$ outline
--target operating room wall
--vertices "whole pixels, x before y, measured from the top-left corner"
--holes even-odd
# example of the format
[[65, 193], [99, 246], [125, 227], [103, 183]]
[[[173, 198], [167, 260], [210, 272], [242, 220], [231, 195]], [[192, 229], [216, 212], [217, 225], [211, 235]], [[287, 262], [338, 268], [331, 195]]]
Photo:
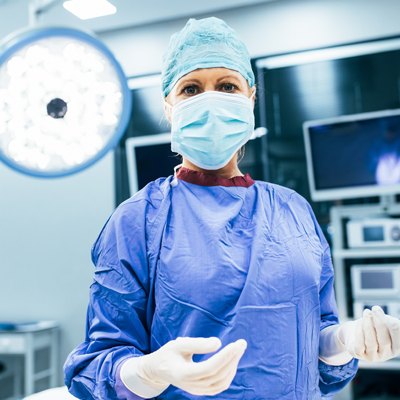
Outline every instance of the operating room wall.
[[109, 153], [106, 157], [88, 169], [73, 176], [57, 179], [40, 179], [21, 175], [0, 163], [0, 321], [18, 321], [57, 320], [61, 326], [60, 371], [59, 385], [62, 385], [61, 367], [68, 354], [73, 348], [84, 340], [84, 331], [89, 290], [94, 270], [90, 257], [90, 249], [98, 234], [114, 207], [113, 153]]
[[[212, 15], [223, 19], [241, 35], [245, 42], [252, 58], [330, 46], [397, 35], [400, 33], [400, 2], [392, 0], [282, 0], [278, 1], [213, 13]], [[100, 37], [112, 50], [121, 63], [128, 77], [160, 72], [162, 65], [162, 55], [165, 51], [171, 35], [183, 27], [188, 18], [183, 18], [159, 23], [100, 33]], [[202, 18], [210, 15], [192, 16]]]

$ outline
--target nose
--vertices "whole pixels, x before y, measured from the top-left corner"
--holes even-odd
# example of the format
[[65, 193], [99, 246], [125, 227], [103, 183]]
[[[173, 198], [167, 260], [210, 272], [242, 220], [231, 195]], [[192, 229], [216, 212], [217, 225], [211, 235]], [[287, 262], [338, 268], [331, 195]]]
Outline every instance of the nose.
[[215, 87], [213, 82], [208, 81], [208, 83], [207, 81], [204, 87], [204, 91], [216, 91], [217, 89]]

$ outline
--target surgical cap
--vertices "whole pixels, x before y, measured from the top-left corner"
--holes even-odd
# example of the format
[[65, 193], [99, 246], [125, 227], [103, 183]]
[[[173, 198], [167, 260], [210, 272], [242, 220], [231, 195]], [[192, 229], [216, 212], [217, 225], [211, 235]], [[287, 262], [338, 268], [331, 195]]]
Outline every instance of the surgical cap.
[[172, 36], [166, 53], [163, 58], [162, 81], [162, 88], [164, 97], [168, 95], [178, 80], [183, 76], [197, 69], [204, 68], [223, 67], [237, 71], [247, 80], [250, 87], [254, 85], [255, 78], [251, 66], [249, 53], [241, 37], [222, 20], [214, 17], [198, 20], [194, 19], [190, 19], [182, 30], [176, 33]]

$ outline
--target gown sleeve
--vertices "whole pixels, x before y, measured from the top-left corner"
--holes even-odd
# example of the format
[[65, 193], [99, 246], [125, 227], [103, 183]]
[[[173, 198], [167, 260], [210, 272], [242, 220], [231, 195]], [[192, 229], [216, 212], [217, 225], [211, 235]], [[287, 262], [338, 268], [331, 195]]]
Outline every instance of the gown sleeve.
[[[330, 248], [309, 204], [306, 203], [314, 223], [315, 229], [321, 243], [323, 249], [322, 266], [320, 284], [320, 293], [319, 291], [321, 314], [320, 331], [331, 325], [335, 324], [339, 324], [338, 313], [333, 285], [334, 281], [334, 273], [331, 256]], [[320, 377], [319, 382], [320, 390], [323, 398], [330, 398], [340, 392], [354, 377], [358, 368], [358, 360], [353, 358], [349, 363], [338, 366], [329, 365], [320, 360], [318, 365]]]
[[85, 341], [72, 351], [65, 362], [64, 369], [65, 382], [71, 394], [80, 399], [141, 399], [124, 388], [118, 376], [122, 363], [130, 357], [135, 357], [150, 353], [150, 330], [147, 320], [150, 284], [146, 244], [146, 225], [150, 224], [148, 216], [154, 205], [145, 198], [133, 198], [119, 206], [107, 222], [92, 249], [92, 261], [96, 267], [93, 282], [90, 288], [90, 297], [87, 315]]

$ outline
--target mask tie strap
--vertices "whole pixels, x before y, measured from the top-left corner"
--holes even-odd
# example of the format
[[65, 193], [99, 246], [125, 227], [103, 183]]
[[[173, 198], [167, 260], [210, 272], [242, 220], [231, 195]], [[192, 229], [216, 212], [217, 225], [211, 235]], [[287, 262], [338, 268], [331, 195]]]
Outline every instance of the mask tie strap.
[[183, 163], [179, 164], [178, 165], [174, 167], [174, 178], [176, 178], [177, 173], [177, 169], [183, 166]]
[[254, 98], [256, 93], [256, 89], [254, 89], [254, 91], [250, 97], [249, 99], [250, 101], [254, 99], [252, 98]]
[[178, 184], [178, 180], [176, 176], [176, 170], [184, 164], [180, 164], [174, 167], [174, 177], [171, 182], [172, 183], [170, 183], [172, 187], [176, 187]]

